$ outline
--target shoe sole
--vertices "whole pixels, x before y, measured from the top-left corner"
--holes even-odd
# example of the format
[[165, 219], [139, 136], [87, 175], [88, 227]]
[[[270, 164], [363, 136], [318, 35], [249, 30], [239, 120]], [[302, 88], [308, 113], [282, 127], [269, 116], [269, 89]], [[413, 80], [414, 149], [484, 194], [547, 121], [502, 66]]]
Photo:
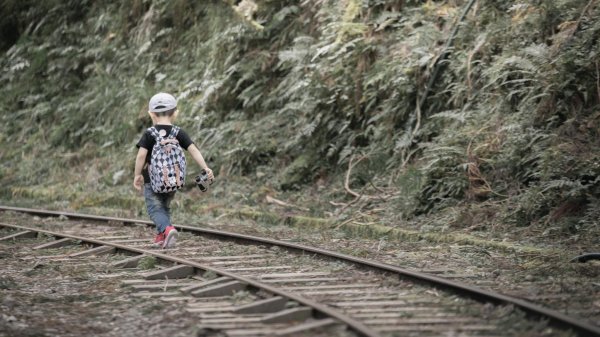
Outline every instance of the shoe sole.
[[167, 235], [164, 242], [163, 247], [165, 249], [169, 248], [173, 248], [177, 239], [178, 235], [178, 233], [176, 229], [172, 229]]

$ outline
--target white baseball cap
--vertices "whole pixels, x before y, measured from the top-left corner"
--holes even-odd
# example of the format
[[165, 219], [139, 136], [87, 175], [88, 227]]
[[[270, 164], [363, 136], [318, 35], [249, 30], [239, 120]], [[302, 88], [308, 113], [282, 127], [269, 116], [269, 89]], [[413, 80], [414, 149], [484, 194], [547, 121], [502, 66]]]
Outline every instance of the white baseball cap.
[[151, 97], [149, 104], [149, 112], [158, 112], [158, 113], [166, 111], [173, 109], [177, 107], [177, 101], [173, 95], [166, 93], [159, 93]]

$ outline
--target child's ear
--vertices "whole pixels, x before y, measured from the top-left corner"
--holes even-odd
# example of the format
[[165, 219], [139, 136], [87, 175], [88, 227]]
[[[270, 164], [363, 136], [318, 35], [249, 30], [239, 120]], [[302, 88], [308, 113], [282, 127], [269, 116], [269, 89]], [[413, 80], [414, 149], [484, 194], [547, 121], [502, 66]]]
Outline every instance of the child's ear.
[[153, 123], [155, 124], [155, 120], [156, 116], [153, 112], [148, 111], [148, 113]]

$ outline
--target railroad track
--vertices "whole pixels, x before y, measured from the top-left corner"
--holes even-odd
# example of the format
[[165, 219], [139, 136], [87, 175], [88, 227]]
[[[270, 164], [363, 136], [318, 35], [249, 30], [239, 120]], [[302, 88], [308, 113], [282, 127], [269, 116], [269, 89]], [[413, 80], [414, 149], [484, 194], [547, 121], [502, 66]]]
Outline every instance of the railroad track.
[[[0, 210], [21, 212], [42, 216], [58, 216], [74, 220], [66, 227], [62, 221], [52, 224], [39, 222], [25, 227], [3, 222], [0, 242], [25, 243], [37, 253], [31, 259], [62, 263], [92, 259], [108, 254], [114, 254], [109, 266], [114, 269], [112, 276], [120, 278], [131, 296], [142, 298], [158, 298], [163, 301], [180, 303], [188, 313], [198, 316], [200, 324], [225, 333], [229, 336], [265, 336], [282, 335], [305, 336], [501, 336], [530, 334], [539, 321], [547, 321], [565, 334], [569, 330], [578, 336], [600, 336], [600, 328], [527, 302], [438, 277], [337, 253], [296, 244], [237, 234], [186, 226], [176, 226], [182, 232], [176, 249], [159, 250], [149, 245], [153, 224], [147, 221], [8, 207], [0, 207]], [[504, 311], [496, 309], [512, 305], [527, 314], [521, 329], [514, 326], [508, 332]], [[150, 270], [139, 268], [140, 263], [153, 260], [154, 268]], [[62, 249], [58, 255], [40, 253], [47, 249]], [[37, 237], [33, 240], [21, 241], [28, 237]]]

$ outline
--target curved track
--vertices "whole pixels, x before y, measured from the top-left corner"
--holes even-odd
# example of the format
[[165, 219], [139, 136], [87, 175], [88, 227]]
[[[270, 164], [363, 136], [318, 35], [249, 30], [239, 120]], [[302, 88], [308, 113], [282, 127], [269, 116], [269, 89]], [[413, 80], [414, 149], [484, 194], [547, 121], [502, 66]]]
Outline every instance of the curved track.
[[[239, 234], [187, 226], [176, 226], [179, 230], [197, 235], [225, 240], [241, 241], [255, 245], [262, 245], [275, 246], [305, 253], [315, 254], [321, 257], [353, 264], [358, 267], [400, 276], [401, 279], [406, 279], [452, 292], [482, 302], [489, 302], [499, 305], [512, 305], [535, 317], [548, 320], [552, 324], [564, 329], [571, 329], [582, 336], [593, 336], [600, 335], [600, 328], [577, 320], [552, 310], [546, 309], [525, 301], [438, 277], [405, 269], [395, 266], [367, 260], [339, 253], [298, 244]], [[288, 293], [279, 288], [264, 284], [251, 277], [247, 277], [209, 266], [196, 263], [188, 264], [192, 267], [234, 279], [257, 289], [263, 289], [269, 293], [276, 294], [313, 308], [320, 316], [333, 318], [349, 327], [349, 329], [362, 336], [379, 336], [378, 332], [326, 305], [308, 299], [293, 292]], [[154, 226], [151, 222], [134, 219], [94, 216], [82, 214], [0, 206], [0, 210], [21, 212], [44, 216], [60, 216], [88, 221], [117, 222], [130, 225], [135, 224], [146, 226]], [[119, 250], [130, 250], [137, 254], [151, 254], [140, 249], [124, 245], [97, 241], [91, 239], [90, 243], [97, 245], [109, 245]], [[154, 251], [150, 253], [159, 259], [173, 263], [185, 264], [187, 260]], [[75, 238], [75, 236], [65, 236], [64, 234], [46, 231], [49, 235]]]

